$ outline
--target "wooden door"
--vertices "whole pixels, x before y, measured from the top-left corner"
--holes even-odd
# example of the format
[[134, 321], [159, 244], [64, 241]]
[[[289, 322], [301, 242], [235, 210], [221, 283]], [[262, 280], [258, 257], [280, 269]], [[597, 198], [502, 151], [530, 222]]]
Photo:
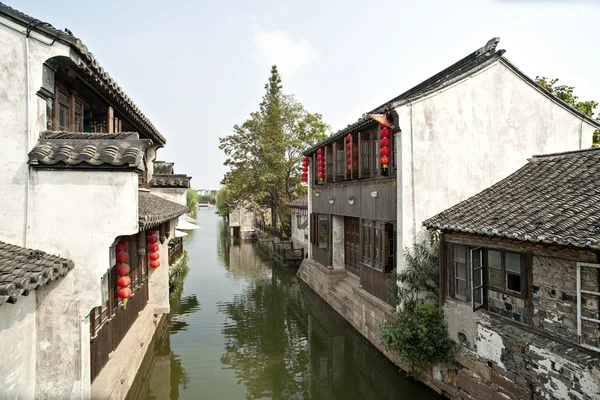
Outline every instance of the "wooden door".
[[345, 217], [344, 222], [345, 260], [345, 268], [350, 272], [357, 275], [360, 275], [360, 219], [358, 218]]

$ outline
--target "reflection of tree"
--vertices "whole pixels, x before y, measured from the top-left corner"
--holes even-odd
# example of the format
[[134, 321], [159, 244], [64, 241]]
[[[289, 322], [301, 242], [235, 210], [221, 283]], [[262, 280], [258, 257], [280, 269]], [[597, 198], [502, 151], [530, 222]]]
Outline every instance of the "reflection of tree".
[[219, 222], [219, 234], [217, 238], [217, 249], [218, 255], [221, 260], [224, 264], [227, 269], [230, 262], [229, 258], [229, 254], [230, 242], [228, 234], [228, 229], [227, 225], [225, 221], [221, 219]]
[[222, 332], [226, 338], [225, 351], [220, 360], [229, 369], [234, 369], [239, 382], [247, 386], [247, 399], [265, 398], [280, 399], [294, 398], [308, 389], [307, 366], [309, 362], [305, 311], [295, 292], [298, 285], [294, 275], [273, 268], [271, 277], [256, 279], [241, 295], [230, 302], [219, 304], [219, 311], [227, 315], [231, 322], [225, 324]]

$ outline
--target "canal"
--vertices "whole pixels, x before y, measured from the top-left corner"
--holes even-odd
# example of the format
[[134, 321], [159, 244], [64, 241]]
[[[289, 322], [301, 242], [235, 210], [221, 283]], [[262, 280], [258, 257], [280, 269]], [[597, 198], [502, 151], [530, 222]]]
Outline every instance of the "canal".
[[258, 248], [249, 242], [235, 242], [227, 237], [222, 221], [210, 210], [199, 210], [197, 217], [200, 228], [185, 238], [188, 272], [180, 298], [172, 300], [170, 318], [161, 325], [150, 350], [128, 396], [128, 400], [171, 399], [367, 399], [440, 399], [437, 395], [421, 384], [409, 379], [312, 291], [297, 278], [295, 271], [275, 267], [260, 254]]

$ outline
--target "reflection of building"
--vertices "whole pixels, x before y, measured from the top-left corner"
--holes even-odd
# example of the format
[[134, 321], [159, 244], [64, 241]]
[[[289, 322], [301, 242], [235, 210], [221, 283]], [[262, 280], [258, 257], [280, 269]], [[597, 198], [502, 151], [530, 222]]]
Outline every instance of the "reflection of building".
[[[166, 140], [149, 120], [102, 67], [85, 45], [68, 31], [64, 32], [0, 3], [0, 134], [2, 141], [0, 148], [0, 205], [1, 243], [12, 243], [0, 256], [0, 341], [0, 353], [4, 358], [0, 366], [0, 393], [11, 398], [116, 398], [125, 396], [146, 350], [140, 343], [150, 341], [155, 329], [155, 320], [169, 312], [168, 293], [168, 258], [167, 239], [172, 236], [177, 217], [186, 212], [186, 207], [155, 195], [147, 186], [153, 175], [153, 162], [157, 150], [165, 146]], [[127, 304], [117, 296], [117, 270], [128, 276], [131, 293]], [[154, 231], [157, 244], [148, 247], [149, 231]], [[75, 267], [65, 276], [63, 264]], [[152, 261], [163, 266], [157, 269], [148, 268]], [[150, 260], [149, 252], [154, 246], [158, 248]], [[19, 254], [14, 260], [6, 252]], [[116, 268], [117, 262], [128, 267]]]
[[[247, 277], [255, 278], [266, 277], [270, 275], [270, 269], [266, 262], [261, 259], [255, 247], [255, 244], [247, 241], [240, 241], [239, 244], [231, 244], [228, 246], [229, 258], [229, 270], [234, 277], [239, 278], [249, 278]], [[233, 238], [227, 238], [227, 240], [233, 241]]]
[[303, 196], [288, 203], [291, 213], [291, 239], [298, 245], [305, 248], [305, 254], [308, 254], [309, 235], [308, 228], [308, 196]]
[[524, 164], [531, 154], [590, 148], [593, 134], [600, 124], [550, 94], [521, 72], [503, 56], [504, 50], [497, 49], [498, 39], [492, 39], [484, 46], [423, 82], [391, 100], [303, 153], [310, 161], [308, 189], [309, 193], [310, 235], [309, 256], [300, 269], [299, 275], [335, 309], [377, 346], [381, 345], [379, 324], [394, 316], [394, 299], [389, 288], [389, 281], [394, 282], [393, 270], [406, 268], [402, 250], [425, 238], [426, 232], [420, 225], [421, 221], [493, 184]]

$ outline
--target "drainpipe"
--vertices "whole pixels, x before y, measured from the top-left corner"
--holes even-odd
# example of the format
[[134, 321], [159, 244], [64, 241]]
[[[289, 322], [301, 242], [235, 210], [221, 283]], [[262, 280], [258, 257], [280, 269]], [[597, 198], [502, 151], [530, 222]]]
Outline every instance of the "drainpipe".
[[413, 224], [413, 239], [416, 243], [417, 235], [416, 210], [415, 180], [415, 174], [414, 169], [415, 165], [414, 160], [414, 143], [413, 120], [413, 103], [409, 100], [408, 100], [410, 107], [410, 119], [411, 141], [411, 176], [412, 198], [412, 202]]
[[[26, 88], [26, 105], [27, 109], [26, 116], [27, 119], [26, 124], [26, 159], [28, 155], [30, 144], [31, 125], [30, 88], [29, 53], [29, 36], [31, 31], [28, 29], [25, 35], [25, 44]], [[27, 164], [27, 181], [25, 197], [26, 197], [25, 206], [24, 247], [28, 248], [28, 233], [30, 213], [29, 214], [30, 202], [30, 194], [29, 196], [31, 177], [31, 167]]]

